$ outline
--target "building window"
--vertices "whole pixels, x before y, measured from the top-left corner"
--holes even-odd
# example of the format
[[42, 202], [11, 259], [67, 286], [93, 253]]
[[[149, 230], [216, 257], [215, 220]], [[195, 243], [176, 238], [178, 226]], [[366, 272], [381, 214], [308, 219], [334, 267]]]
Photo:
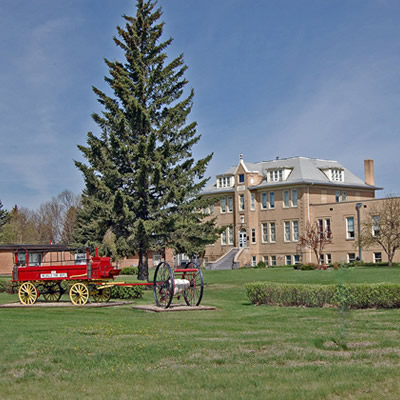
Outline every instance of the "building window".
[[283, 170], [281, 169], [277, 170], [271, 170], [269, 173], [269, 181], [271, 182], [275, 182], [282, 181], [283, 179]]
[[297, 190], [293, 190], [292, 189], [291, 194], [292, 207], [297, 207], [298, 203]]
[[322, 254], [320, 254], [320, 262], [319, 260], [320, 265], [323, 265], [324, 263], [324, 255]]
[[270, 223], [270, 242], [275, 242], [276, 240], [276, 230], [275, 223]]
[[220, 188], [229, 187], [231, 186], [231, 179], [230, 175], [229, 177], [224, 176], [226, 177], [220, 177], [218, 178], [218, 182], [217, 186]]
[[262, 192], [261, 197], [261, 207], [262, 209], [266, 209], [267, 207], [267, 194], [266, 192]]
[[373, 216], [372, 219], [372, 235], [375, 237], [379, 235], [380, 231], [380, 216]]
[[298, 241], [299, 239], [299, 222], [297, 221], [293, 221], [292, 224], [293, 237], [293, 241]]
[[285, 265], [291, 265], [291, 255], [286, 255], [285, 258]]
[[221, 213], [225, 213], [226, 211], [226, 198], [222, 198], [220, 201], [221, 211]]
[[336, 191], [336, 203], [339, 203], [340, 201], [340, 191]]
[[382, 261], [382, 253], [380, 252], [374, 252], [373, 256], [374, 262], [375, 263], [381, 263]]
[[222, 245], [226, 245], [227, 243], [227, 237], [226, 230], [224, 230], [221, 234], [221, 243]]
[[268, 256], [263, 256], [263, 261], [267, 266], [268, 264]]
[[230, 225], [228, 228], [228, 244], [232, 245], [234, 240], [233, 229], [232, 225], [231, 227]]
[[245, 178], [244, 174], [239, 174], [238, 179], [239, 183], [243, 183], [245, 182]]
[[228, 212], [231, 212], [229, 213], [233, 212], [233, 197], [231, 196], [229, 197], [228, 198]]
[[346, 238], [348, 239], [352, 239], [355, 237], [354, 224], [354, 217], [347, 217], [346, 220], [346, 225], [347, 231]]
[[214, 204], [213, 204], [211, 205], [210, 206], [210, 214], [214, 214]]
[[356, 259], [355, 254], [356, 253], [348, 253], [347, 258], [348, 256], [348, 263], [356, 262], [355, 261]]
[[244, 215], [240, 215], [240, 221], [243, 225], [244, 221], [245, 223], [244, 219]]
[[266, 222], [265, 224], [261, 224], [262, 232], [262, 241], [263, 243], [267, 243], [268, 241], [268, 225]]
[[321, 239], [324, 238], [324, 237], [329, 239], [331, 236], [331, 224], [330, 219], [318, 219], [318, 228], [319, 236]]
[[252, 228], [251, 233], [252, 237], [251, 235], [252, 239], [252, 244], [255, 244], [256, 242], [256, 229], [254, 228]]
[[318, 235], [321, 240], [323, 237], [323, 231], [324, 233], [323, 226], [323, 219], [318, 219]]
[[289, 207], [289, 192], [290, 191], [286, 190], [284, 191], [283, 192], [283, 206], [285, 207]]
[[295, 256], [294, 254], [294, 264], [296, 265], [301, 263], [300, 260], [300, 255], [296, 254]]
[[330, 219], [325, 219], [325, 234], [328, 239], [331, 238], [331, 223]]
[[252, 266], [256, 266], [257, 264], [257, 260], [256, 256], [252, 256]]
[[251, 210], [255, 210], [255, 193], [251, 193], [250, 198], [251, 201], [250, 206]]
[[276, 266], [277, 264], [276, 257], [277, 256], [274, 255], [270, 256], [270, 265], [272, 266]]
[[289, 221], [285, 221], [284, 224], [284, 240], [286, 241], [290, 241], [291, 239], [290, 223]]
[[239, 210], [244, 211], [245, 209], [245, 201], [244, 194], [240, 194], [239, 197]]
[[275, 199], [274, 192], [270, 192], [269, 195], [269, 208], [271, 209], [275, 208]]
[[342, 182], [343, 180], [343, 170], [339, 169], [331, 169], [331, 180], [333, 181], [337, 181]]
[[326, 254], [326, 264], [331, 264], [332, 262], [331, 254]]
[[347, 192], [343, 191], [342, 194], [342, 202], [346, 202], [347, 200]]

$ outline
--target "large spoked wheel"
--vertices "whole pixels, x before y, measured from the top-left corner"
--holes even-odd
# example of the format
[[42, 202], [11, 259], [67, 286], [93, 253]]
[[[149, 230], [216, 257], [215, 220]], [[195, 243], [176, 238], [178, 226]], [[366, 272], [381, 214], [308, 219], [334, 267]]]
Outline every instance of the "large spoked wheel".
[[79, 282], [73, 285], [70, 289], [70, 290], [69, 294], [71, 302], [75, 305], [84, 305], [88, 302], [89, 296], [89, 290], [87, 286], [83, 283]]
[[173, 272], [170, 266], [165, 262], [161, 262], [157, 267], [154, 275], [153, 286], [153, 292], [156, 303], [158, 307], [168, 308], [171, 304], [174, 293], [174, 277]]
[[35, 303], [38, 297], [38, 292], [35, 286], [35, 285], [30, 282], [24, 282], [20, 287], [18, 292], [19, 298], [22, 304], [29, 305], [31, 305]]
[[93, 293], [92, 294], [93, 300], [97, 303], [107, 302], [110, 300], [111, 296], [111, 289], [110, 287], [106, 287], [106, 288], [99, 289], [95, 289]]
[[53, 283], [49, 284], [45, 284], [43, 290], [42, 296], [46, 302], [57, 302], [60, 300], [62, 293], [61, 285], [58, 283]]
[[190, 282], [190, 286], [183, 292], [184, 299], [187, 305], [192, 306], [198, 306], [201, 302], [203, 294], [203, 288], [204, 284], [203, 277], [200, 267], [191, 261], [186, 267], [186, 269], [197, 269], [197, 272], [184, 272], [183, 278], [188, 280]]

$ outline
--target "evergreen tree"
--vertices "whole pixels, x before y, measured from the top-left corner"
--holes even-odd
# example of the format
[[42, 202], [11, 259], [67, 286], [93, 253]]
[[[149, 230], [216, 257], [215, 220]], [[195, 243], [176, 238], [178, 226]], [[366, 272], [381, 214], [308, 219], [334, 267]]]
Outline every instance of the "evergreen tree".
[[3, 205], [1, 201], [0, 202], [0, 232], [2, 228], [9, 220], [10, 216], [7, 210], [3, 209]]
[[[201, 138], [196, 132], [196, 122], [186, 123], [192, 107], [194, 91], [184, 92], [187, 81], [184, 76], [186, 69], [182, 55], [169, 62], [165, 51], [173, 39], [161, 40], [164, 23], [160, 22], [161, 10], [156, 8], [157, 1], [138, 0], [136, 17], [124, 16], [125, 28], [117, 27], [118, 36], [113, 41], [124, 53], [124, 62], [105, 60], [110, 72], [105, 80], [111, 89], [111, 96], [94, 86], [93, 90], [104, 110], [101, 115], [96, 113], [92, 116], [102, 132], [98, 137], [89, 131], [86, 146], [78, 146], [89, 164], [76, 162], [77, 167], [83, 172], [86, 186], [83, 192], [82, 209], [79, 213], [75, 238], [80, 244], [100, 246], [111, 230], [115, 237], [115, 248], [118, 256], [139, 255], [139, 279], [148, 279], [147, 253], [151, 249], [159, 249], [168, 246], [188, 250], [193, 236], [199, 244], [213, 243], [216, 239], [214, 225], [210, 222], [200, 226], [202, 214], [198, 212], [198, 205], [208, 201], [197, 196], [206, 183], [203, 175], [213, 154], [195, 162], [191, 149]], [[185, 233], [185, 245], [179, 243]]]

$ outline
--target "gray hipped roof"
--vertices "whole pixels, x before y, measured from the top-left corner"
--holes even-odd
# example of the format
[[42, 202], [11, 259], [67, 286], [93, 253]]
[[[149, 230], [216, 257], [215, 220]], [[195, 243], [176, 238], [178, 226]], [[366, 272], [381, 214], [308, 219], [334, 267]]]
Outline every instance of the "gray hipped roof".
[[[359, 178], [346, 168], [336, 161], [316, 159], [304, 157], [294, 157], [292, 158], [280, 159], [255, 163], [250, 163], [242, 161], [247, 171], [257, 173], [262, 176], [266, 176], [266, 172], [270, 169], [285, 168], [292, 169], [290, 174], [285, 181], [269, 182], [264, 178], [259, 185], [248, 187], [254, 189], [297, 184], [314, 184], [339, 187], [349, 187], [371, 189], [382, 189], [378, 187], [369, 185]], [[323, 171], [331, 168], [343, 170], [343, 182], [331, 181]], [[203, 192], [203, 194], [216, 194], [220, 193], [233, 192], [235, 188], [217, 188], [216, 180], [212, 185], [208, 186]], [[232, 175], [236, 171], [237, 167], [232, 167], [226, 173], [220, 175]]]

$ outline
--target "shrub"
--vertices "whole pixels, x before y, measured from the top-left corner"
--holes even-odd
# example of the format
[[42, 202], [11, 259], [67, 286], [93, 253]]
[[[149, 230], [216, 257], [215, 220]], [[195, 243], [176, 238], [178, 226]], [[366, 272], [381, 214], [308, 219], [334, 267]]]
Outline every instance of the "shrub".
[[246, 285], [247, 294], [251, 302], [258, 305], [262, 304], [286, 306], [295, 306], [316, 307], [331, 306], [360, 309], [361, 308], [400, 308], [400, 284], [391, 284], [387, 283], [373, 284], [320, 285], [286, 284], [281, 284], [266, 282], [259, 282]]
[[258, 305], [262, 304], [286, 306], [295, 306], [320, 307], [330, 303], [335, 291], [335, 285], [313, 285], [291, 284], [278, 284], [267, 282], [258, 282], [256, 283], [251, 283], [246, 285], [247, 294], [251, 302]]
[[129, 267], [125, 267], [121, 269], [121, 274], [124, 275], [137, 275], [138, 273], [138, 267], [131, 266]]
[[316, 269], [316, 265], [311, 263], [309, 264], [302, 264], [297, 266], [298, 268], [296, 269], [306, 271], [314, 270]]
[[253, 268], [266, 268], [267, 264], [265, 262], [261, 261]]
[[143, 287], [139, 286], [114, 286], [113, 288], [112, 286], [111, 298], [124, 299], [131, 299], [142, 298], [144, 292]]
[[11, 280], [5, 280], [1, 279], [0, 282], [0, 292], [11, 294], [12, 294], [16, 291], [14, 291], [14, 286]]

